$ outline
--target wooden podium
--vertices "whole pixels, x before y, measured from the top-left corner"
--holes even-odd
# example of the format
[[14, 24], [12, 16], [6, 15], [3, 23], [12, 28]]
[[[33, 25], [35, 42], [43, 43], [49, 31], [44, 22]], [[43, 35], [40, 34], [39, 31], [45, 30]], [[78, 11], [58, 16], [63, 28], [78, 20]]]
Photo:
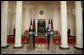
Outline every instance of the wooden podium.
[[34, 37], [33, 32], [30, 32], [29, 35], [29, 44], [27, 49], [30, 50], [34, 50], [34, 44], [33, 40], [34, 42]]
[[48, 50], [50, 51], [54, 51], [55, 49], [54, 43], [53, 40], [53, 32], [50, 32], [51, 35], [50, 36], [49, 48]]

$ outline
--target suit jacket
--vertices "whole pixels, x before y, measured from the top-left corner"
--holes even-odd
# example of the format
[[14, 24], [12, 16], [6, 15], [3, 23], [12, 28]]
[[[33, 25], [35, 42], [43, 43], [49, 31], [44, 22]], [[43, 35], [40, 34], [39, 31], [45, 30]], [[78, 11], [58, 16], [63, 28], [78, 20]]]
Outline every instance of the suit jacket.
[[29, 28], [29, 33], [30, 31], [34, 32], [34, 29]]
[[[47, 27], [46, 32], [52, 32], [50, 31], [54, 32], [53, 28], [51, 26], [51, 30], [49, 27]], [[49, 29], [50, 29], [50, 30], [49, 31]]]
[[50, 30], [49, 31], [49, 27], [47, 27], [46, 32], [50, 32], [52, 28], [52, 32], [53, 30], [52, 26]]

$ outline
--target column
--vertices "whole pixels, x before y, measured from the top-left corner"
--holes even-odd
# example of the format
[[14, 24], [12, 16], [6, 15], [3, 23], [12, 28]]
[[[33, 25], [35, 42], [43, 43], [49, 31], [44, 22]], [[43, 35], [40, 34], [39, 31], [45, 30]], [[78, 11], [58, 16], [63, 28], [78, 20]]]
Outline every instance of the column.
[[2, 11], [1, 15], [2, 13], [1, 18], [1, 47], [8, 47], [7, 40], [7, 25], [8, 13], [8, 1], [3, 1], [2, 6]]
[[22, 23], [22, 1], [17, 1], [16, 4], [16, 30], [15, 37], [15, 41], [14, 48], [20, 47], [18, 48], [22, 47], [21, 40], [21, 29], [22, 25], [21, 27]]
[[38, 25], [38, 20], [35, 20], [36, 30], [36, 37], [38, 34], [37, 35], [38, 28], [37, 23]]
[[48, 19], [44, 20], [46, 21], [46, 29], [48, 26]]
[[82, 10], [81, 5], [81, 1], [75, 1], [75, 15], [76, 19], [75, 17], [76, 23], [76, 46], [74, 46], [80, 49], [84, 48], [83, 47], [83, 29], [82, 16]]
[[[46, 21], [46, 30], [48, 26], [48, 19], [44, 20]], [[46, 35], [47, 37], [47, 34]]]
[[67, 37], [67, 6], [66, 1], [61, 1], [61, 44], [60, 48], [63, 49], [69, 49], [67, 42], [68, 38]]

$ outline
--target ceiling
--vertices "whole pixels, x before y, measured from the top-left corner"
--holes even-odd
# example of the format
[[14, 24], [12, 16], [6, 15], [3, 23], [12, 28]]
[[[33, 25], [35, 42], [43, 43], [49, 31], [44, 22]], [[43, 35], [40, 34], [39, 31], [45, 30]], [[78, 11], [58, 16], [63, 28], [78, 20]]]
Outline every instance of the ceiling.
[[[37, 7], [41, 5], [45, 6], [49, 6], [47, 7], [51, 6], [50, 7], [54, 6], [52, 7], [58, 6], [60, 9], [60, 1], [23, 1], [23, 8], [26, 4], [26, 6], [29, 5], [36, 6]], [[67, 1], [67, 7], [70, 8], [74, 9], [75, 8], [75, 4], [74, 1]], [[16, 5], [16, 1], [10, 1], [8, 2], [12, 5], [10, 6]], [[81, 3], [83, 4], [83, 2]], [[83, 5], [81, 6], [83, 7]]]
[[[60, 1], [23, 1], [23, 5], [25, 6], [26, 5], [32, 5], [36, 7], [42, 5], [48, 7], [54, 7], [58, 6], [60, 9]], [[75, 6], [74, 1], [67, 1], [67, 7], [75, 9], [74, 8], [74, 4]]]
[[[60, 6], [60, 1], [23, 1], [23, 4], [53, 4], [51, 5], [55, 4], [59, 4]], [[74, 1], [67, 1], [67, 4], [72, 5], [74, 5]]]
[[[23, 1], [23, 4], [60, 4], [60, 1]], [[74, 5], [74, 1], [67, 1], [67, 3], [71, 5], [71, 4]], [[16, 3], [16, 1], [9, 1], [9, 4], [11, 2], [12, 3]]]

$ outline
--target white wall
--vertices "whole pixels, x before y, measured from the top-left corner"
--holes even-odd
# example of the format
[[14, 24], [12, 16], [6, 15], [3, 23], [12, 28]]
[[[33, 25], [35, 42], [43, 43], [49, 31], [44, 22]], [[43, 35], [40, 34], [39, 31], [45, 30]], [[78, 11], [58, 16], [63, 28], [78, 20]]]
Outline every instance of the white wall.
[[27, 8], [23, 8], [23, 12], [22, 25], [22, 35], [26, 29], [28, 30], [30, 26], [31, 16], [31, 12], [30, 14], [31, 10], [32, 9]]
[[[30, 25], [30, 19], [34, 18], [34, 19], [48, 19], [50, 18], [53, 19], [53, 21], [54, 23], [53, 24], [54, 25], [54, 30], [58, 30], [61, 33], [60, 27], [61, 28], [61, 24], [60, 23], [62, 22], [60, 21], [61, 18], [60, 18], [60, 8], [57, 6], [57, 7], [50, 7], [48, 6], [48, 7], [43, 5], [37, 5], [36, 7], [35, 5], [27, 5], [27, 6], [25, 5], [25, 6], [23, 6], [23, 18], [22, 18], [22, 35], [25, 30], [25, 29], [29, 29], [29, 25]], [[8, 24], [9, 26], [8, 26], [9, 30], [8, 30], [8, 34], [10, 34], [10, 35], [13, 34], [13, 29], [15, 27], [15, 19], [17, 19], [15, 18], [16, 15], [15, 12], [13, 12], [13, 11], [15, 11], [15, 6], [14, 7], [12, 6], [12, 8], [9, 6], [11, 8], [11, 11], [9, 12], [9, 19], [8, 20], [9, 20], [9, 24]], [[67, 17], [68, 27], [70, 27], [71, 30], [71, 35], [75, 35], [75, 19], [71, 9], [68, 8], [68, 11], [70, 11], [70, 12], [68, 12], [68, 16], [67, 16], [68, 18]], [[45, 14], [41, 16], [41, 15], [39, 15], [39, 12], [40, 10], [44, 10], [44, 12]], [[12, 11], [12, 12], [11, 12]], [[19, 22], [19, 21], [18, 22]]]
[[70, 28], [71, 34], [73, 37], [75, 34], [75, 20], [74, 15], [73, 15], [70, 13], [69, 12], [67, 18], [69, 19], [67, 20], [68, 24], [68, 28]]
[[60, 16], [60, 12], [59, 8], [54, 8], [54, 19], [53, 20], [54, 24], [53, 22], [54, 30], [59, 30], [57, 31], [61, 32], [60, 28], [61, 30], [61, 23], [60, 18], [61, 20]]

